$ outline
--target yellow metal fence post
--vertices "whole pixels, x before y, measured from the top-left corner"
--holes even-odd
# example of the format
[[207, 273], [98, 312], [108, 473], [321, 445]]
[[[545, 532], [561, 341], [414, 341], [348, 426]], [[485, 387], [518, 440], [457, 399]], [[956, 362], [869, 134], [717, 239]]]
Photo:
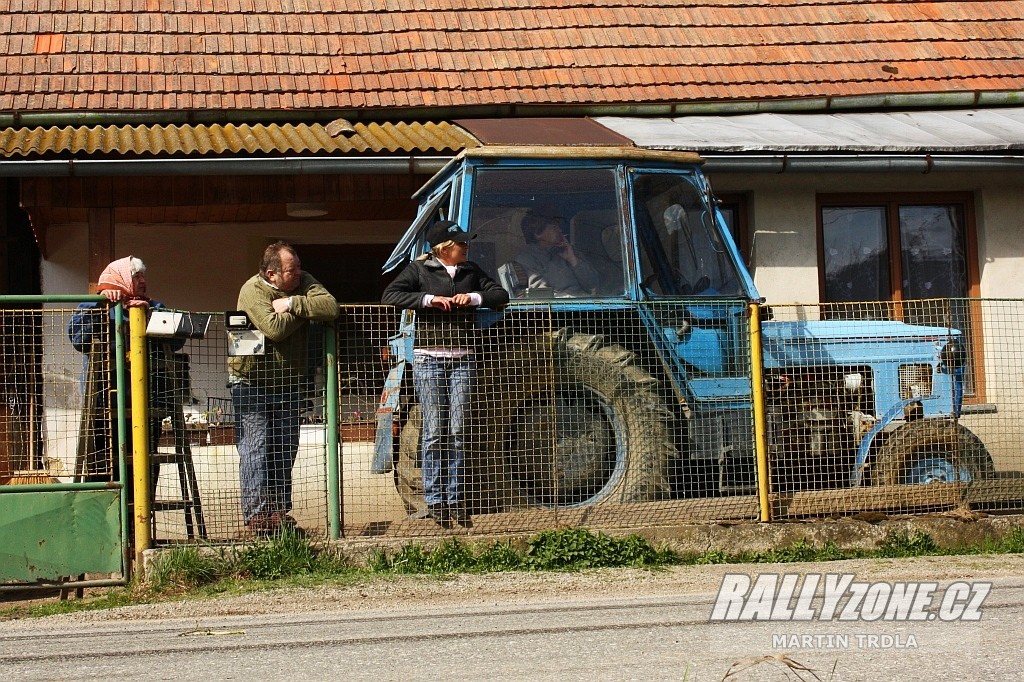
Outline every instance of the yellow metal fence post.
[[142, 307], [131, 307], [129, 313], [131, 404], [132, 453], [134, 492], [134, 534], [136, 571], [141, 565], [143, 552], [151, 547], [150, 526], [150, 476], [148, 430], [148, 370], [146, 338], [146, 309]]
[[754, 302], [749, 305], [752, 396], [752, 404], [754, 423], [754, 432], [757, 469], [758, 495], [760, 511], [760, 521], [766, 522], [771, 520], [771, 510], [769, 496], [769, 469], [766, 424], [766, 414], [763, 387], [763, 358], [759, 303]]

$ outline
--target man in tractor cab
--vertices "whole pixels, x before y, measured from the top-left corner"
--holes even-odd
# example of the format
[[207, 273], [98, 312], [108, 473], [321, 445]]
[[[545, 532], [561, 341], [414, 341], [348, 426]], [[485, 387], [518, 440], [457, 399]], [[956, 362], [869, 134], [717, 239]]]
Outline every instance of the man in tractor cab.
[[577, 255], [562, 226], [562, 220], [554, 210], [533, 209], [522, 219], [521, 226], [526, 245], [514, 259], [523, 269], [527, 277], [527, 285], [530, 290], [549, 288], [557, 298], [594, 296], [601, 283], [598, 271], [585, 259]]

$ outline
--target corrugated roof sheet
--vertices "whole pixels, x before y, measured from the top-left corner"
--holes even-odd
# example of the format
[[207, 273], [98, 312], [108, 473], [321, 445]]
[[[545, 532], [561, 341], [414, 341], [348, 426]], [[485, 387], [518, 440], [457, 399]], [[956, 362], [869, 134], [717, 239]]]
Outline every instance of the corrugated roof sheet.
[[700, 152], [781, 151], [956, 152], [1014, 150], [1024, 149], [1024, 107], [999, 109], [893, 112], [889, 113], [783, 114], [771, 113], [729, 116], [691, 116], [675, 118], [598, 117], [596, 121], [630, 139], [639, 146], [648, 148], [692, 150]]
[[384, 152], [456, 152], [464, 148], [479, 146], [474, 137], [456, 125], [441, 123], [354, 123], [350, 132], [332, 136], [324, 124], [184, 125], [21, 128], [0, 129], [0, 157], [43, 156], [64, 153], [191, 156], [230, 153], [300, 154]]
[[253, 0], [194, 3], [177, 0], [8, 0], [0, 21], [0, 111], [295, 110], [322, 108], [344, 109], [733, 101], [903, 93], [1019, 91], [1024, 83], [1024, 2], [1009, 0], [662, 0], [642, 3], [614, 0]]
[[628, 144], [628, 140], [590, 118], [507, 118], [503, 119], [461, 119], [454, 122], [467, 131], [485, 145], [593, 145], [612, 146]]

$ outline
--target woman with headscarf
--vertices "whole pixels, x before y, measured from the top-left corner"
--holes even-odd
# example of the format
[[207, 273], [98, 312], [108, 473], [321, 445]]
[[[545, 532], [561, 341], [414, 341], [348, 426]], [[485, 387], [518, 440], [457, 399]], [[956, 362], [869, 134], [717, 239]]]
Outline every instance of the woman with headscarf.
[[[108, 455], [107, 447], [111, 441], [108, 418], [107, 392], [103, 388], [113, 374], [113, 362], [116, 337], [114, 303], [120, 303], [126, 308], [136, 307], [159, 308], [164, 306], [148, 297], [145, 275], [146, 266], [140, 258], [129, 256], [111, 262], [100, 275], [96, 289], [107, 301], [81, 303], [69, 321], [67, 331], [74, 348], [85, 354], [81, 386], [84, 406], [75, 475], [76, 480], [114, 481], [117, 471], [113, 457]], [[169, 407], [171, 393], [166, 372], [150, 372], [150, 405]], [[163, 366], [165, 359], [184, 345], [184, 338], [155, 345], [150, 360], [154, 366]], [[151, 410], [150, 427], [151, 446], [155, 447], [160, 434], [160, 410]], [[122, 332], [127, 340], [127, 316], [124, 316]], [[130, 384], [126, 381], [126, 403], [130, 404]]]

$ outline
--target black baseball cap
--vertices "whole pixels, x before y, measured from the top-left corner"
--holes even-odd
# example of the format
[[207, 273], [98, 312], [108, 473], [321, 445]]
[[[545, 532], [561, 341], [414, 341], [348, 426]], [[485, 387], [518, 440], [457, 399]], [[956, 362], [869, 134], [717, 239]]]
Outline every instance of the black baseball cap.
[[477, 233], [473, 232], [465, 232], [460, 228], [458, 224], [452, 221], [443, 220], [435, 223], [427, 229], [426, 236], [426, 240], [431, 248], [450, 240], [453, 241], [465, 242], [476, 238]]

